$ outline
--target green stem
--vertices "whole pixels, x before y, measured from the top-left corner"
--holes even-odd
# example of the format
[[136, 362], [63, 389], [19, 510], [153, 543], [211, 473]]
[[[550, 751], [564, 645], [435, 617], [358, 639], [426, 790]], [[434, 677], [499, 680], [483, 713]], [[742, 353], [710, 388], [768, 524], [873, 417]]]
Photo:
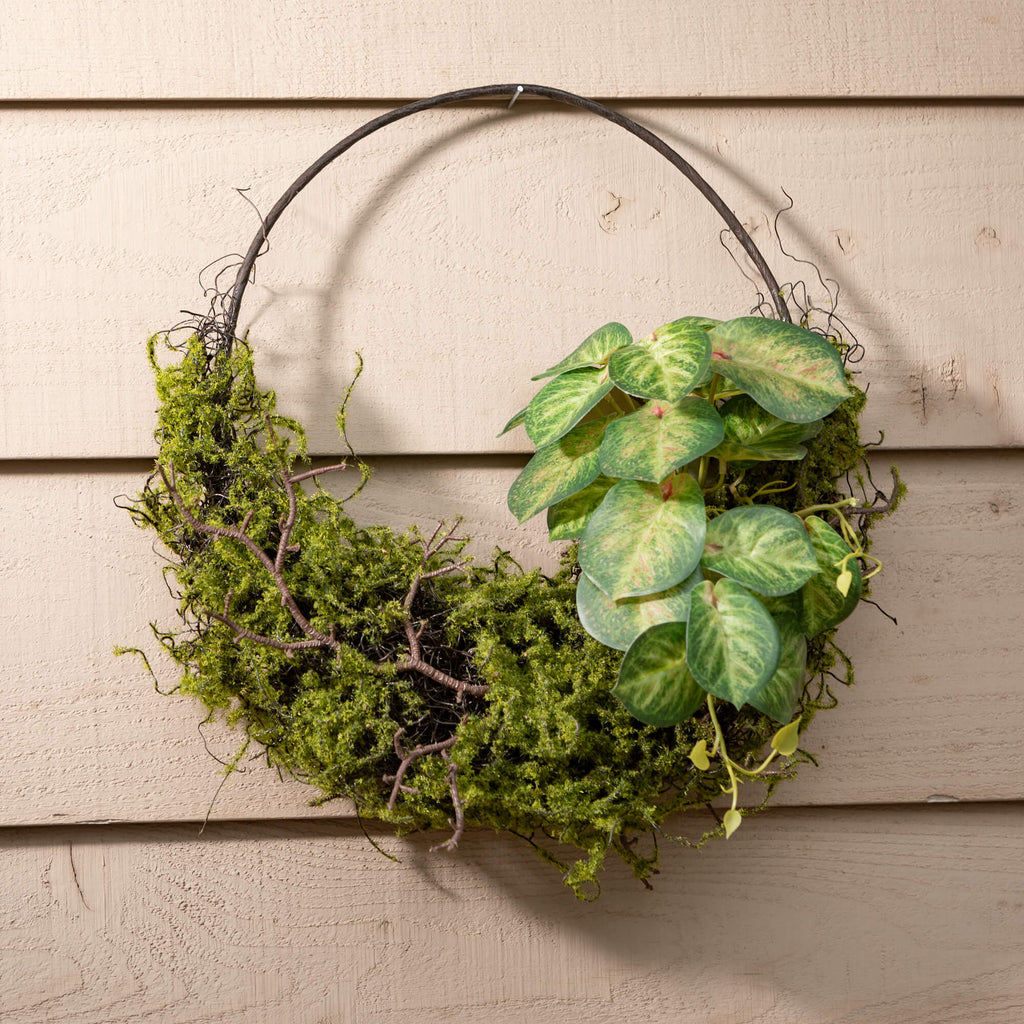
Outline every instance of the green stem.
[[728, 756], [722, 730], [715, 712], [713, 697], [709, 694], [707, 698], [707, 705], [715, 733], [715, 740], [712, 753], [721, 748], [721, 756], [729, 777], [731, 785], [725, 792], [731, 792], [732, 796], [731, 810], [735, 810], [738, 802], [738, 780], [735, 773], [734, 764]]

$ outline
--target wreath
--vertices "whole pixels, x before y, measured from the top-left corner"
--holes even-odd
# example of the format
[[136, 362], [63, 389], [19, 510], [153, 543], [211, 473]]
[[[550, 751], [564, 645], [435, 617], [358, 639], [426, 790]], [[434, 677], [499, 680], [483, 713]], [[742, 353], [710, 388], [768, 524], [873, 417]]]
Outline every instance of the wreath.
[[[872, 484], [857, 423], [865, 399], [849, 368], [857, 352], [830, 311], [825, 328], [812, 328], [808, 305], [794, 325], [785, 294], [736, 216], [690, 164], [641, 125], [593, 101], [543, 86], [489, 86], [423, 99], [369, 121], [310, 166], [270, 210], [226, 294], [216, 293], [207, 312], [149, 340], [159, 402], [157, 467], [129, 508], [137, 525], [156, 530], [168, 553], [179, 621], [152, 630], [182, 673], [177, 687], [247, 734], [230, 770], [254, 742], [270, 763], [317, 788], [317, 803], [346, 797], [365, 818], [412, 830], [448, 829], [437, 849], [454, 849], [468, 826], [511, 832], [530, 842], [581, 897], [593, 896], [604, 857], [614, 850], [649, 887], [668, 819], [681, 811], [706, 808], [715, 816], [691, 845], [731, 833], [811, 756], [799, 750], [799, 736], [817, 712], [836, 705], [831, 681], [853, 682], [852, 663], [835, 644], [835, 629], [867, 595], [867, 578], [880, 568], [868, 552], [870, 528], [896, 506], [902, 490], [896, 472], [888, 497]], [[346, 409], [362, 360], [336, 417], [346, 457], [330, 466], [310, 462], [302, 425], [278, 411], [274, 393], [258, 385], [250, 342], [235, 331], [242, 297], [270, 229], [295, 195], [327, 165], [366, 136], [406, 116], [441, 104], [510, 94], [541, 96], [601, 115], [664, 154], [711, 202], [763, 277], [772, 309], [726, 321], [687, 315], [635, 340], [623, 325], [609, 322], [535, 379], [545, 383], [505, 429], [524, 426], [536, 452], [511, 487], [507, 505], [520, 522], [545, 511], [551, 539], [567, 543], [557, 574], [526, 569], [500, 549], [485, 563], [468, 558], [460, 521], [441, 522], [432, 533], [358, 524], [350, 511], [371, 471], [347, 443]], [[740, 783], [751, 778], [764, 784], [758, 806], [739, 808]], [[345, 469], [348, 496], [329, 494], [320, 480]], [[725, 794], [730, 804], [722, 815], [712, 803]]]

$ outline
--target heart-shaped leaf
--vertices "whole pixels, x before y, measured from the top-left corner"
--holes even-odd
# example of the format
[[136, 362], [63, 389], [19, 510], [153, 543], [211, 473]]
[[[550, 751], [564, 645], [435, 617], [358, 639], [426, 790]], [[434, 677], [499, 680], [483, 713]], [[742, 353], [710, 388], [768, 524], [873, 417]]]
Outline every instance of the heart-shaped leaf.
[[681, 583], [663, 592], [613, 601], [585, 575], [581, 574], [577, 587], [576, 601], [580, 622], [591, 636], [607, 646], [615, 649], [626, 650], [639, 635], [655, 625], [665, 622], [685, 622], [689, 613], [691, 591], [704, 580], [699, 568]]
[[779, 663], [774, 674], [761, 692], [750, 697], [748, 702], [780, 724], [788, 723], [802, 694], [806, 680], [807, 641], [799, 622], [793, 615], [774, 617], [780, 636], [780, 652]]
[[807, 423], [792, 423], [781, 419], [765, 410], [747, 395], [738, 395], [726, 402], [719, 411], [724, 426], [724, 440], [712, 454], [730, 461], [777, 461], [802, 459], [808, 453], [802, 442], [812, 439], [820, 432], [823, 424], [820, 419]]
[[809, 423], [828, 414], [850, 395], [841, 358], [833, 345], [826, 339], [808, 330], [786, 322], [756, 317], [744, 317], [729, 321], [714, 328], [710, 335], [712, 345], [711, 366], [772, 414], [788, 422]]
[[620, 323], [613, 322], [605, 325], [594, 332], [569, 355], [554, 366], [532, 378], [536, 380], [563, 373], [574, 368], [585, 366], [600, 366], [605, 364], [612, 353], [619, 349], [632, 343], [630, 332]]
[[702, 565], [706, 568], [741, 583], [760, 594], [778, 596], [796, 591], [820, 569], [802, 520], [795, 515], [773, 506], [740, 506], [723, 513], [708, 524]]
[[686, 627], [684, 623], [670, 622], [654, 626], [637, 637], [624, 656], [613, 692], [634, 717], [647, 724], [655, 726], [670, 726], [689, 718], [704, 701], [705, 695], [687, 666]]
[[637, 397], [657, 399], [676, 404], [696, 387], [707, 369], [711, 358], [711, 347], [708, 332], [718, 321], [695, 317], [686, 317], [664, 325], [634, 345], [616, 352], [609, 361], [608, 368], [612, 380], [622, 390]]
[[550, 381], [536, 394], [526, 409], [525, 424], [528, 435], [538, 449], [564, 435], [612, 390], [614, 386], [608, 378], [606, 370], [602, 368], [584, 367], [564, 373]]
[[620, 480], [608, 493], [589, 521], [580, 542], [579, 561], [584, 572], [612, 599], [656, 593], [671, 588], [691, 574], [699, 562], [704, 545], [706, 514], [702, 492], [693, 477], [681, 472], [658, 485], [628, 480]]
[[776, 671], [780, 654], [779, 630], [771, 616], [757, 598], [738, 583], [728, 579], [720, 579], [716, 584], [706, 581], [693, 591], [686, 633], [687, 661], [694, 676], [706, 691], [740, 708], [763, 690]]
[[521, 523], [543, 509], [566, 498], [590, 484], [599, 474], [599, 448], [605, 427], [612, 417], [607, 417], [578, 426], [558, 440], [538, 450], [510, 487], [507, 500], [509, 508]]
[[857, 606], [863, 590], [861, 570], [855, 558], [844, 563], [851, 576], [848, 592], [844, 596], [837, 585], [840, 570], [836, 564], [852, 552], [841, 536], [822, 519], [816, 516], [807, 516], [804, 521], [820, 571], [811, 577], [801, 590], [802, 603], [801, 622], [806, 635], [813, 637], [843, 621]]
[[575, 540], [581, 537], [587, 523], [594, 510], [600, 505], [608, 491], [617, 481], [604, 476], [600, 476], [584, 488], [548, 508], [547, 519], [550, 541]]
[[703, 398], [691, 396], [674, 405], [654, 399], [638, 410], [611, 423], [606, 431], [600, 452], [601, 472], [614, 477], [658, 483], [675, 470], [712, 449], [723, 439], [723, 427], [721, 419], [714, 407]]

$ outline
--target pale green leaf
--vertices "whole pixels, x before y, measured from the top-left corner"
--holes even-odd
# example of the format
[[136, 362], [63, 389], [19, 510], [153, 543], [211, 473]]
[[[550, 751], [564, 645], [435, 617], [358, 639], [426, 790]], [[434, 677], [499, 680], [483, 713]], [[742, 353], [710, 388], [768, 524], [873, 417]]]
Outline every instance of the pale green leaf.
[[737, 809], [728, 809], [723, 816], [723, 825], [725, 832], [725, 838], [730, 838], [740, 826], [742, 822], [742, 815]]
[[820, 517], [808, 516], [804, 519], [819, 571], [808, 580], [801, 590], [802, 604], [801, 619], [803, 629], [809, 637], [813, 637], [843, 621], [857, 606], [863, 590], [861, 569], [856, 560], [851, 558], [846, 563], [848, 586], [845, 594], [839, 584], [843, 575], [837, 565], [852, 551], [841, 536]]
[[607, 378], [607, 371], [602, 368], [585, 367], [567, 372], [548, 382], [534, 397], [526, 409], [525, 422], [527, 434], [538, 449], [564, 435], [612, 390], [614, 386]]
[[646, 724], [654, 726], [670, 726], [689, 718], [704, 701], [705, 696], [686, 664], [686, 628], [684, 623], [671, 622], [657, 625], [637, 637], [624, 656], [613, 692], [633, 716]]
[[521, 523], [543, 509], [566, 498], [590, 484], [599, 474], [599, 449], [604, 430], [611, 416], [577, 426], [563, 437], [537, 451], [513, 483], [508, 494], [508, 507]]
[[808, 451], [802, 442], [813, 439], [820, 431], [824, 422], [817, 420], [807, 423], [791, 423], [768, 412], [747, 395], [737, 395], [726, 402], [719, 411], [723, 421], [724, 441], [710, 454], [731, 461], [795, 461], [803, 458]]
[[685, 622], [689, 613], [691, 591], [704, 579], [698, 569], [681, 583], [665, 591], [637, 597], [629, 597], [615, 601], [609, 597], [583, 573], [578, 582], [576, 600], [580, 622], [590, 635], [608, 647], [625, 651], [639, 635], [654, 625], [669, 621]]
[[673, 405], [654, 399], [638, 410], [611, 423], [606, 431], [600, 453], [602, 471], [609, 476], [658, 483], [675, 470], [712, 449], [721, 441], [723, 434], [722, 421], [714, 407], [702, 397], [690, 396]]
[[550, 541], [573, 540], [580, 538], [591, 515], [603, 500], [608, 491], [617, 481], [604, 476], [600, 476], [584, 488], [548, 508], [547, 523]]
[[554, 366], [532, 378], [534, 380], [556, 375], [578, 367], [604, 365], [615, 351], [632, 343], [630, 332], [620, 323], [613, 322], [604, 325], [589, 336], [571, 354]]
[[628, 348], [621, 349], [610, 358], [608, 368], [612, 380], [624, 393], [676, 404], [696, 387], [710, 364], [711, 348], [708, 331], [719, 322], [697, 317], [686, 317], [664, 325]]
[[742, 317], [720, 325], [711, 331], [712, 352], [711, 365], [715, 370], [773, 415], [790, 422], [809, 423], [828, 414], [850, 395], [841, 358], [833, 345], [826, 338], [787, 322], [756, 317]]
[[688, 756], [689, 759], [698, 770], [705, 771], [710, 767], [710, 761], [708, 755], [706, 741], [702, 739], [695, 744]]
[[798, 748], [801, 719], [797, 718], [780, 728], [774, 735], [771, 741], [771, 747], [784, 756], [790, 756], [795, 753]]
[[706, 581], [693, 592], [687, 630], [688, 663], [694, 676], [706, 691], [740, 708], [765, 687], [777, 669], [780, 653], [779, 631], [771, 616], [757, 598], [738, 583], [728, 579], [720, 579], [716, 584]]
[[683, 473], [669, 478], [660, 485], [626, 480], [618, 482], [590, 518], [580, 542], [579, 559], [582, 569], [607, 595], [615, 600], [667, 590], [688, 577], [699, 563], [704, 544], [706, 513], [701, 489], [690, 475]]
[[774, 506], [758, 506], [742, 506], [726, 511], [708, 524], [702, 564], [706, 568], [741, 583], [760, 594], [778, 596], [796, 591], [820, 569], [802, 519]]
[[527, 409], [524, 407], [509, 420], [497, 436], [501, 436], [518, 426], [524, 423]]

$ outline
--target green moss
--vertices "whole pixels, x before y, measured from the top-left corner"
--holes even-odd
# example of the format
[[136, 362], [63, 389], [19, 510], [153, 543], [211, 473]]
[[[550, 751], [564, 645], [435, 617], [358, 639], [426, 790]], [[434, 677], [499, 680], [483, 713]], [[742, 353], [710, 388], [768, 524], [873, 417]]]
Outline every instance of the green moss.
[[[243, 529], [272, 558], [290, 505], [282, 475], [298, 471], [307, 451], [302, 427], [276, 412], [275, 395], [257, 388], [249, 347], [237, 341], [231, 356], [212, 355], [193, 337], [174, 365], [159, 367], [156, 338], [149, 344], [160, 399], [159, 462], [181, 503], [156, 472], [132, 508], [138, 525], [155, 529], [175, 560], [170, 570], [179, 598], [179, 624], [153, 631], [182, 671], [180, 691], [196, 698], [265, 747], [268, 760], [319, 789], [319, 800], [349, 798], [362, 815], [392, 823], [402, 831], [445, 827], [454, 814], [448, 764], [438, 756], [422, 757], [411, 764], [394, 806], [389, 808], [398, 734], [406, 749], [455, 737], [451, 751], [467, 825], [517, 832], [563, 872], [566, 881], [581, 897], [592, 893], [605, 855], [614, 850], [645, 881], [657, 866], [657, 849], [639, 853], [636, 836], [658, 835], [673, 812], [706, 805], [728, 781], [720, 761], [697, 773], [686, 755], [697, 740], [713, 738], [707, 717], [698, 716], [670, 729], [642, 726], [611, 694], [622, 655], [587, 636], [576, 617], [574, 550], [553, 577], [522, 570], [506, 553], [496, 552], [491, 563], [423, 580], [412, 612], [429, 626], [423, 640], [433, 666], [457, 678], [490, 685], [489, 693], [460, 701], [452, 690], [395, 666], [408, 655], [403, 602], [418, 572], [442, 569], [458, 556], [459, 545], [436, 554], [422, 567], [423, 544], [418, 532], [356, 526], [345, 506], [311, 482], [300, 492], [283, 578], [313, 628], [337, 637], [337, 647], [291, 650], [239, 639], [238, 628], [288, 644], [305, 639], [266, 568], [240, 540], [194, 529], [188, 519], [225, 529]], [[864, 453], [856, 430], [863, 394], [831, 416], [806, 461], [753, 470], [743, 482], [751, 491], [781, 474], [794, 488], [779, 504], [834, 500], [837, 481], [859, 471]], [[752, 766], [777, 726], [755, 710], [722, 709], [721, 718], [733, 759]], [[828, 634], [812, 643], [811, 664], [817, 678], [804, 699], [805, 720], [833, 700], [825, 682], [840, 655]], [[579, 850], [576, 860], [557, 858], [552, 842]]]

